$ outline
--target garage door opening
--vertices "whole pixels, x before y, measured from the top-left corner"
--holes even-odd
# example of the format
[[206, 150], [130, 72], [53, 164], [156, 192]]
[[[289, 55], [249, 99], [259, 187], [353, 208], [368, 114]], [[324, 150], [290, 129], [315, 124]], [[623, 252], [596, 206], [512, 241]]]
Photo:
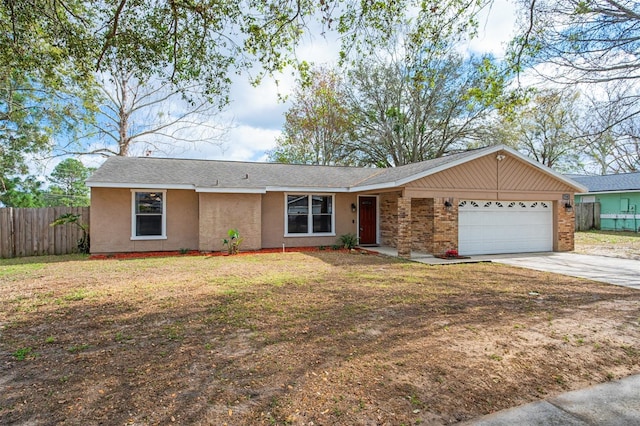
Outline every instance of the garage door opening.
[[461, 255], [491, 254], [553, 251], [553, 203], [549, 201], [497, 201], [461, 200], [459, 204], [458, 250]]

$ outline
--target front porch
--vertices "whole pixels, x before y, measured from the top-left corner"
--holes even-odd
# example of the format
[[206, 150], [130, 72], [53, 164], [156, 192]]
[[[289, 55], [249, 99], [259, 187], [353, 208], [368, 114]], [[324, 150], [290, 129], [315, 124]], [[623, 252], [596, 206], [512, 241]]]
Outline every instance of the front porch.
[[[426, 252], [413, 250], [410, 257], [401, 257], [411, 261], [431, 265], [439, 265], [465, 263], [489, 262], [502, 255], [490, 255], [474, 256], [462, 258], [440, 258]], [[377, 247], [362, 247], [362, 249], [369, 252], [391, 257], [400, 257], [396, 248], [388, 246], [381, 246]]]
[[394, 249], [399, 257], [408, 258], [441, 255], [450, 250], [458, 250], [458, 200], [453, 198], [444, 198], [440, 197], [426, 198], [411, 197], [397, 190], [396, 192], [380, 194], [380, 239], [381, 246]]

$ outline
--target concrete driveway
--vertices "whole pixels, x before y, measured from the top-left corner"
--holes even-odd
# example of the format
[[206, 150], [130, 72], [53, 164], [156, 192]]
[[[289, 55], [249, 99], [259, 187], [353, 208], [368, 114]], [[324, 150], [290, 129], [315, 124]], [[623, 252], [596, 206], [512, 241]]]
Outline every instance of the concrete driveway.
[[[412, 252], [411, 261], [433, 265], [482, 262], [494, 262], [577, 277], [633, 288], [640, 290], [640, 260], [626, 259], [593, 255], [586, 255], [569, 252], [555, 252], [487, 255], [473, 256], [461, 259], [441, 259], [425, 253]], [[389, 247], [377, 247], [369, 251], [381, 254], [397, 257], [397, 249]]]
[[640, 261], [636, 260], [562, 252], [563, 253], [539, 253], [504, 255], [486, 256], [489, 261], [542, 271], [550, 272], [623, 286], [634, 288], [640, 290]]

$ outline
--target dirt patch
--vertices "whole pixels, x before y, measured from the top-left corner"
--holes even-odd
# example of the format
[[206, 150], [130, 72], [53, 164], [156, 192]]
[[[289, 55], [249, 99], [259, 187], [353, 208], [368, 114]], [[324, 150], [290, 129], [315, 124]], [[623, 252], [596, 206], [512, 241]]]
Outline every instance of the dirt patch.
[[266, 254], [237, 257], [179, 257], [100, 261], [73, 260], [53, 263], [3, 263], [0, 272], [0, 423], [43, 424], [291, 424], [450, 424], [578, 388], [640, 372], [640, 293], [631, 289], [494, 264], [430, 266], [373, 255], [322, 251], [305, 253]]

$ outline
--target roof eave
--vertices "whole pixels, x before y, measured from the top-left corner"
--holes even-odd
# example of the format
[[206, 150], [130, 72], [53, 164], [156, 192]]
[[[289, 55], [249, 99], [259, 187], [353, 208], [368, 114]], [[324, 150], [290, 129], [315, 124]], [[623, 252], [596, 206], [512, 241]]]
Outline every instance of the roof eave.
[[161, 184], [153, 183], [153, 184], [137, 182], [136, 183], [116, 182], [86, 182], [86, 185], [91, 188], [134, 188], [157, 189], [173, 189], [192, 190], [196, 188], [195, 185], [189, 184]]
[[200, 193], [230, 193], [253, 194], [263, 194], [267, 192], [266, 188], [262, 187], [258, 187], [254, 188], [250, 187], [195, 187], [195, 192]]
[[582, 195], [580, 196], [589, 195], [595, 195], [610, 194], [631, 193], [639, 193], [640, 189], [630, 189], [628, 190], [615, 190], [593, 191], [589, 191], [581, 193], [577, 193], [576, 195]]
[[301, 192], [314, 193], [312, 192], [321, 193], [347, 193], [353, 191], [348, 187], [313, 187], [291, 186], [269, 186], [265, 188], [267, 192]]

